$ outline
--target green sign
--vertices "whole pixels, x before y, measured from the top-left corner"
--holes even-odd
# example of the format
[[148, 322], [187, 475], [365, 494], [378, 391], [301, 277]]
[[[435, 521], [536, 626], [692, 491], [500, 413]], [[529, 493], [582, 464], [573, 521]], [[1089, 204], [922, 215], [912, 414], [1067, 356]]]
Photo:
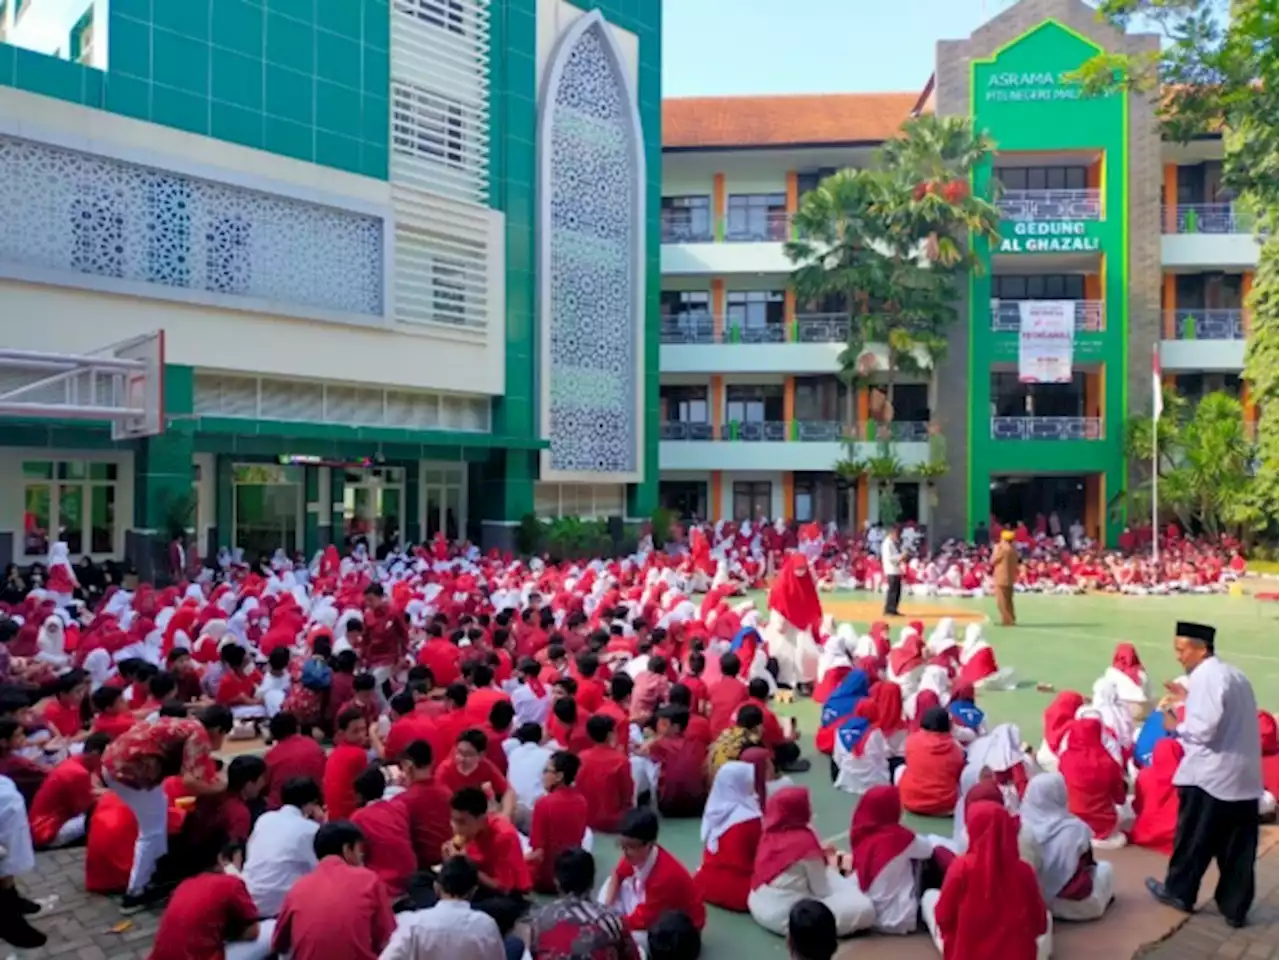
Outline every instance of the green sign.
[[1001, 240], [997, 252], [1001, 254], [1072, 252], [1096, 252], [1100, 250], [1100, 238], [1091, 231], [1092, 221], [1006, 221], [1001, 224]]
[[1081, 85], [1069, 79], [1071, 71], [1056, 72], [1048, 70], [1014, 71], [989, 71], [982, 94], [984, 100], [990, 102], [1037, 102], [1075, 100], [1082, 99]]

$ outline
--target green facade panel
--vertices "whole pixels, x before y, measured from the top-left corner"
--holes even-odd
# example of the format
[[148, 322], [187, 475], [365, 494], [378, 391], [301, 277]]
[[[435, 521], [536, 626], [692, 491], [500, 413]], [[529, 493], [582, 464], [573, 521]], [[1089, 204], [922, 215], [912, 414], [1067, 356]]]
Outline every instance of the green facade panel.
[[[975, 129], [988, 131], [1005, 163], [1017, 163], [1011, 154], [1086, 151], [1102, 155], [1099, 179], [1102, 207], [1100, 221], [1001, 223], [1001, 242], [995, 250], [982, 238], [974, 242], [986, 269], [971, 276], [969, 295], [969, 428], [966, 530], [988, 517], [990, 480], [1001, 475], [1100, 474], [1108, 498], [1123, 490], [1125, 479], [1123, 444], [1126, 408], [1128, 322], [1127, 99], [1119, 95], [1086, 99], [1066, 76], [1100, 51], [1096, 44], [1057, 22], [1049, 19], [986, 59], [971, 62], [971, 108]], [[1085, 413], [1103, 418], [1103, 438], [1085, 441], [1011, 441], [991, 439], [991, 366], [1017, 364], [1018, 335], [991, 331], [991, 258], [994, 253], [1034, 263], [1035, 258], [1052, 257], [1050, 272], [1063, 270], [1061, 256], [1096, 258], [1106, 319], [1104, 332], [1077, 334], [1073, 365], [1103, 371], [1103, 408]], [[975, 171], [975, 189], [985, 191], [994, 176], [992, 163]], [[1114, 543], [1124, 518], [1107, 514], [1104, 537]]]

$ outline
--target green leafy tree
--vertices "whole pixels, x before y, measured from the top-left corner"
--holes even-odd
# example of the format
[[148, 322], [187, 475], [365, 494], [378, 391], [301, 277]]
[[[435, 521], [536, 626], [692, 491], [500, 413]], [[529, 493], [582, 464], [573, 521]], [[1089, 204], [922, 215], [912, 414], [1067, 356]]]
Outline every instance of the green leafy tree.
[[1280, 111], [1276, 111], [1280, 87], [1280, 20], [1276, 0], [1232, 0], [1225, 6], [1200, 0], [1101, 0], [1097, 13], [1122, 30], [1135, 21], [1157, 25], [1166, 40], [1159, 52], [1135, 57], [1109, 53], [1096, 56], [1079, 71], [1087, 92], [1100, 93], [1121, 86], [1150, 95], [1156, 103], [1164, 137], [1184, 143], [1209, 131], [1222, 131], [1224, 144], [1223, 185], [1237, 194], [1237, 208], [1252, 215], [1262, 243], [1259, 268], [1245, 306], [1251, 312], [1244, 374], [1258, 409], [1261, 462], [1249, 485], [1250, 506], [1266, 520], [1276, 519], [1280, 449], [1280, 281], [1277, 275], [1280, 181]]

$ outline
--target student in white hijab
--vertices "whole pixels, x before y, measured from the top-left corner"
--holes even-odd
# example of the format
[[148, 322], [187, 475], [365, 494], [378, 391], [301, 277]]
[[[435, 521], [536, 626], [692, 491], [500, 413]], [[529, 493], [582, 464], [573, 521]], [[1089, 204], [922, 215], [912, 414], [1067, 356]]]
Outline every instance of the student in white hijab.
[[1094, 683], [1093, 690], [1092, 708], [1099, 714], [1104, 728], [1113, 734], [1123, 751], [1133, 747], [1137, 733], [1137, 726], [1127, 705], [1121, 700], [1116, 683], [1104, 676]]
[[947, 670], [940, 666], [930, 664], [925, 666], [921, 672], [918, 686], [914, 694], [904, 701], [904, 711], [907, 719], [914, 719], [917, 711], [917, 704], [920, 693], [926, 690], [933, 692], [937, 697], [939, 706], [946, 707], [950, 700], [950, 680]]
[[102, 687], [112, 672], [112, 658], [105, 648], [97, 647], [88, 654], [83, 663], [83, 667], [88, 674], [91, 682], [91, 693]]
[[[1022, 748], [1019, 729], [1014, 723], [999, 724], [987, 734], [975, 740], [969, 745], [966, 755], [966, 767], [961, 779], [963, 795], [964, 774], [973, 771], [979, 772], [984, 768], [990, 770], [995, 775], [1005, 800], [1006, 809], [1013, 815], [1018, 814], [1019, 802], [1016, 780], [1024, 777], [1028, 779], [1037, 772], [1032, 762]], [[975, 772], [971, 782], [976, 784], [978, 778]], [[957, 812], [957, 820], [962, 819]]]
[[1087, 824], [1069, 812], [1067, 786], [1064, 778], [1058, 773], [1041, 773], [1030, 779], [1019, 809], [1020, 823], [1019, 846], [1022, 859], [1035, 868], [1046, 904], [1054, 918], [1073, 921], [1086, 921], [1100, 918], [1114, 898], [1114, 879], [1111, 864], [1105, 861], [1095, 862], [1092, 853], [1092, 832]]
[[36, 661], [50, 665], [57, 671], [70, 666], [71, 659], [65, 652], [65, 630], [62, 619], [56, 615], [50, 615], [45, 620], [40, 630], [37, 641], [39, 651], [35, 656]]
[[721, 837], [736, 825], [763, 817], [755, 782], [755, 769], [751, 764], [740, 761], [731, 761], [724, 764], [716, 774], [703, 813], [700, 836], [705, 851], [715, 855], [719, 850]]

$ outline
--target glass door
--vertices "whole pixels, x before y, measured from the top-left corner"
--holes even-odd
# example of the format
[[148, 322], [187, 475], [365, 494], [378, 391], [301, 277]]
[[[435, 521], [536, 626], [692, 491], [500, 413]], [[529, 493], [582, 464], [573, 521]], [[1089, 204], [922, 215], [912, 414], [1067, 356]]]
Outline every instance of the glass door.
[[423, 537], [428, 543], [440, 532], [452, 543], [461, 539], [466, 535], [466, 464], [428, 464], [423, 465], [422, 473]]
[[347, 470], [343, 488], [344, 506], [344, 534], [346, 541], [351, 548], [362, 542], [370, 555], [377, 557], [399, 543], [404, 503], [404, 469], [399, 467]]

